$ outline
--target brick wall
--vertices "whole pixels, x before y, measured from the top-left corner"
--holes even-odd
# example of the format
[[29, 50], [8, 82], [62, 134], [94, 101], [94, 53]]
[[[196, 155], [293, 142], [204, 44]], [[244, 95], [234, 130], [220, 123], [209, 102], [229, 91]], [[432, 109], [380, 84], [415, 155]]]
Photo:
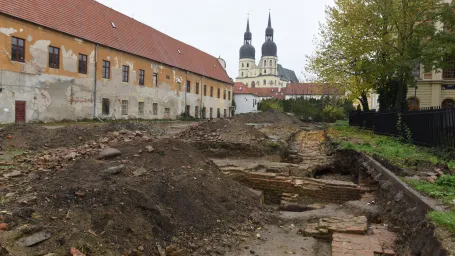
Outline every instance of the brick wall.
[[299, 178], [270, 173], [244, 173], [236, 176], [235, 179], [240, 182], [254, 189], [263, 191], [265, 203], [270, 204], [279, 204], [283, 193], [299, 194], [299, 203], [309, 204], [317, 202], [320, 203], [342, 203], [353, 200], [359, 200], [361, 196], [361, 191], [360, 187], [352, 183], [333, 181], [321, 180], [306, 178]]

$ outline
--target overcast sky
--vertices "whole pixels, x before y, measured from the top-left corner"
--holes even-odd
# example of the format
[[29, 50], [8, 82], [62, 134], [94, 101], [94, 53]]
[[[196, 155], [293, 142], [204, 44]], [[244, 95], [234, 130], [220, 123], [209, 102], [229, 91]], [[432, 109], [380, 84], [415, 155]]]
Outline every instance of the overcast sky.
[[146, 0], [97, 0], [105, 5], [146, 24], [172, 37], [191, 45], [216, 57], [220, 56], [226, 60], [229, 77], [236, 79], [238, 71], [239, 50], [243, 43], [243, 37], [246, 27], [248, 13], [250, 18], [250, 27], [253, 34], [253, 44], [256, 49], [256, 63], [261, 58], [261, 46], [264, 41], [269, 9], [272, 15], [272, 26], [275, 32], [273, 40], [277, 43], [279, 62], [283, 67], [294, 70], [299, 78], [303, 78], [302, 72], [305, 66], [305, 55], [310, 54], [314, 50], [313, 39], [318, 32], [319, 27], [318, 23], [324, 21], [325, 11], [325, 5], [333, 5], [334, 0], [189, 0], [170, 0], [166, 1]]

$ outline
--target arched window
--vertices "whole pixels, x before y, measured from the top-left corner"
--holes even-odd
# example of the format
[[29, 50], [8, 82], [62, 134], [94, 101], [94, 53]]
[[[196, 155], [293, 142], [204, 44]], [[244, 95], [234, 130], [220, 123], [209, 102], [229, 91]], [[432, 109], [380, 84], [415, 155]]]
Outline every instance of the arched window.
[[263, 85], [267, 85], [265, 84], [267, 83], [265, 79], [264, 78]]
[[418, 110], [420, 107], [420, 101], [417, 99], [413, 97], [412, 97], [408, 99], [409, 110]]
[[255, 88], [255, 82], [253, 81], [251, 85], [252, 88]]
[[454, 108], [455, 106], [455, 101], [452, 99], [445, 99], [442, 103], [442, 108]]
[[266, 65], [266, 60], [264, 60], [264, 68]]
[[270, 60], [270, 67], [272, 67], [272, 60]]

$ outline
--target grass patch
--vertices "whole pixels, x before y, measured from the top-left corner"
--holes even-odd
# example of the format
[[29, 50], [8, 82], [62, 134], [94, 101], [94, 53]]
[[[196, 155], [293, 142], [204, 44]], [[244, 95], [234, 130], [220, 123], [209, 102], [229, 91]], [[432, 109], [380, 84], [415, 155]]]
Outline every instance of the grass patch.
[[441, 212], [437, 211], [433, 211], [428, 214], [428, 218], [434, 223], [438, 226], [449, 231], [453, 234], [455, 234], [455, 212], [453, 211]]
[[450, 154], [446, 154], [447, 156], [435, 154], [437, 150], [404, 143], [393, 137], [378, 135], [375, 134], [371, 131], [348, 126], [347, 121], [338, 121], [328, 129], [328, 135], [332, 140], [338, 144], [340, 149], [350, 149], [365, 153], [369, 155], [376, 155], [388, 161], [398, 167], [403, 168], [412, 167], [416, 166], [420, 163], [426, 162], [432, 165], [441, 164], [447, 164], [450, 169], [455, 169], [455, 159], [450, 156]]
[[417, 190], [422, 192], [427, 195], [433, 198], [440, 200], [444, 204], [448, 206], [454, 206], [453, 202], [455, 199], [455, 189], [452, 182], [455, 182], [455, 176], [451, 176], [447, 175], [449, 176], [444, 176], [438, 179], [435, 183], [431, 183], [419, 180], [413, 180], [405, 179], [404, 181], [410, 185]]

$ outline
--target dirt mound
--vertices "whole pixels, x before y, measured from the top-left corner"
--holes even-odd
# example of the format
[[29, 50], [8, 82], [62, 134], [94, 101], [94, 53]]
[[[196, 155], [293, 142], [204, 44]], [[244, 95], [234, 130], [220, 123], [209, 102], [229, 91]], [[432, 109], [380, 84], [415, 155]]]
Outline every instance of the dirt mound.
[[[111, 160], [96, 160], [94, 156], [88, 156], [74, 161], [72, 165], [62, 171], [33, 173], [34, 178], [26, 192], [29, 199], [26, 205], [20, 204], [15, 200], [6, 204], [9, 214], [2, 215], [3, 220], [9, 223], [11, 231], [0, 233], [0, 244], [13, 255], [44, 255], [48, 253], [59, 255], [67, 255], [71, 247], [77, 248], [87, 255], [159, 255], [160, 248], [167, 248], [168, 252], [183, 250], [178, 255], [210, 255], [224, 250], [213, 245], [228, 242], [224, 239], [233, 239], [233, 234], [243, 229], [237, 224], [245, 222], [256, 207], [257, 203], [254, 195], [238, 183], [225, 177], [214, 164], [187, 143], [175, 140], [164, 140], [153, 142], [147, 142], [143, 140], [135, 140], [128, 142], [120, 142], [117, 147], [123, 154]], [[43, 234], [50, 238], [31, 247], [20, 245], [20, 241], [31, 241], [25, 237], [36, 237]]]
[[179, 138], [192, 140], [197, 141], [209, 141], [228, 142], [241, 143], [254, 144], [259, 142], [265, 140], [266, 136], [262, 133], [253, 127], [247, 125], [243, 122], [237, 120], [217, 119], [219, 120], [214, 120], [203, 122], [186, 130], [179, 134]]
[[71, 125], [54, 129], [48, 129], [36, 124], [18, 124], [7, 126], [4, 128], [0, 129], [0, 149], [6, 150], [12, 148], [28, 150], [34, 150], [46, 148], [69, 147], [75, 147], [83, 144], [87, 141], [96, 139], [109, 132], [124, 130], [136, 131], [137, 130], [147, 132], [155, 137], [164, 134], [164, 128], [148, 123], [140, 122], [120, 122], [118, 123], [99, 124]]
[[248, 123], [271, 123], [294, 124], [301, 124], [301, 121], [295, 117], [282, 112], [277, 110], [268, 110], [268, 111], [256, 113], [247, 113], [243, 114], [235, 115], [233, 119], [241, 122]]

